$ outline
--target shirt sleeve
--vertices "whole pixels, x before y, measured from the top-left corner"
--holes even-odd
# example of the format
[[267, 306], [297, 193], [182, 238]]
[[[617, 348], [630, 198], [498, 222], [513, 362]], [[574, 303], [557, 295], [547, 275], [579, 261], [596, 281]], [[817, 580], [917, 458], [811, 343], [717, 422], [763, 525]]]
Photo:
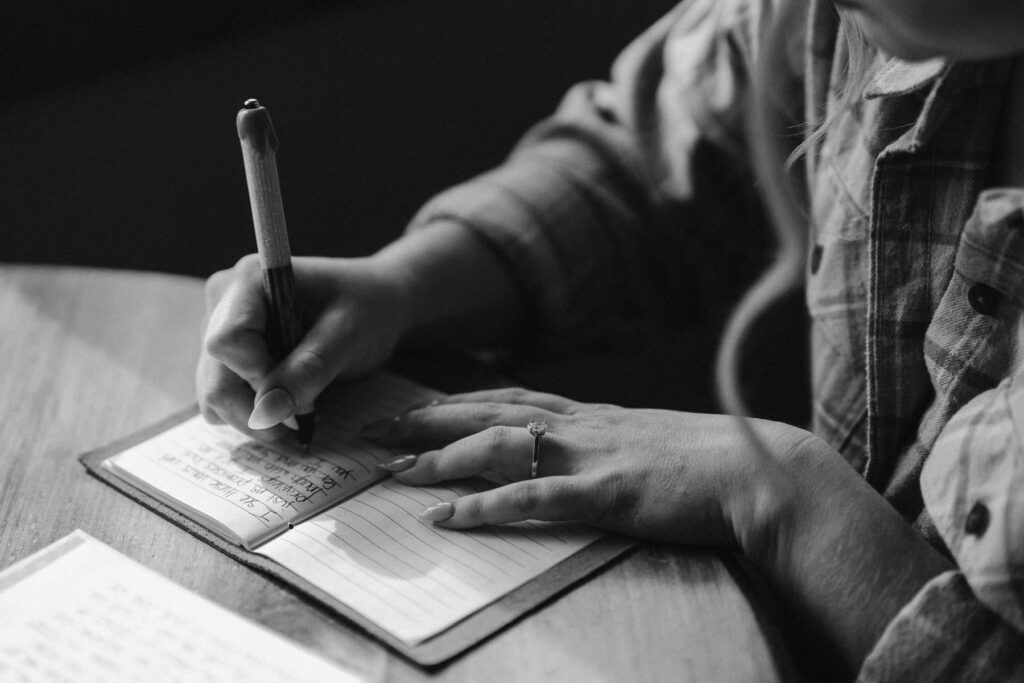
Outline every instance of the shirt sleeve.
[[926, 508], [959, 567], [930, 581], [888, 627], [865, 662], [860, 679], [867, 681], [904, 680], [1024, 680], [1024, 373], [1019, 372], [967, 403], [947, 424], [922, 471], [921, 484]]
[[696, 315], [740, 291], [748, 282], [735, 274], [760, 271], [741, 264], [767, 261], [767, 234], [749, 169], [743, 161], [742, 112], [758, 31], [770, 0], [691, 0], [682, 3], [634, 42], [615, 61], [610, 82], [586, 82], [571, 89], [554, 115], [531, 129], [503, 165], [429, 200], [411, 223], [410, 229], [424, 229], [439, 220], [454, 220], [470, 229], [497, 254], [524, 296], [537, 327], [558, 333], [587, 328], [597, 319], [612, 317]]
[[889, 625], [863, 665], [857, 681], [868, 682], [901, 681], [999, 681], [1024, 680], [1024, 636], [1010, 624], [989, 610], [977, 600], [962, 573], [951, 571], [940, 575], [928, 583]]

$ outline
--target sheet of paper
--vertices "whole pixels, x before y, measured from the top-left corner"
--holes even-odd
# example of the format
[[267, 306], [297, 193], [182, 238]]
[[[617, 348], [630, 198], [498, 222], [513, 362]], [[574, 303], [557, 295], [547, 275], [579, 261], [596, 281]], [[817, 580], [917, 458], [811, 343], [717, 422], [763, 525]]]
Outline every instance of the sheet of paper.
[[205, 517], [208, 524], [223, 535], [234, 535], [245, 547], [253, 547], [299, 521], [352, 494], [383, 476], [374, 465], [394, 455], [387, 449], [359, 439], [355, 436], [361, 426], [375, 420], [393, 417], [412, 404], [429, 401], [441, 394], [393, 375], [380, 373], [354, 384], [346, 384], [325, 394], [318, 402], [318, 430], [307, 454], [286, 454], [257, 443], [228, 426], [207, 424], [199, 415], [107, 460], [103, 465], [166, 500], [182, 503]]
[[488, 484], [477, 480], [438, 487], [409, 487], [390, 480], [366, 490], [347, 501], [299, 525], [261, 547], [260, 551], [336, 597], [412, 646], [444, 630], [539, 575], [601, 537], [601, 533], [581, 525], [529, 522], [469, 531], [450, 531], [419, 520], [415, 513], [432, 504], [486, 488]]
[[168, 580], [78, 530], [0, 575], [0, 680], [32, 683], [193, 682], [282, 681], [290, 680], [355, 682], [359, 678], [268, 630], [238, 616]]

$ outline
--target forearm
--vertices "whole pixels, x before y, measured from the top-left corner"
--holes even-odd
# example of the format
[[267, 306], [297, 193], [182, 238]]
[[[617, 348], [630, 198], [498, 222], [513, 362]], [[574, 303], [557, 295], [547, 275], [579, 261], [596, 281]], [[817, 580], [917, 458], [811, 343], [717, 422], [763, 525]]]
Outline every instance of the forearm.
[[779, 594], [780, 599], [812, 632], [821, 633], [833, 647], [844, 672], [853, 675], [891, 620], [931, 578], [952, 567], [948, 561], [918, 535], [887, 502], [822, 441], [809, 442], [809, 451], [786, 462], [789, 485], [782, 501], [777, 499], [770, 529], [762, 533], [764, 543], [746, 542], [753, 560]]
[[433, 342], [479, 344], [485, 345], [507, 342], [509, 334], [518, 328], [523, 302], [507, 270], [495, 253], [468, 229], [456, 223], [442, 221], [427, 228], [409, 232], [371, 257], [376, 266], [396, 285], [401, 303], [402, 337], [407, 342]]

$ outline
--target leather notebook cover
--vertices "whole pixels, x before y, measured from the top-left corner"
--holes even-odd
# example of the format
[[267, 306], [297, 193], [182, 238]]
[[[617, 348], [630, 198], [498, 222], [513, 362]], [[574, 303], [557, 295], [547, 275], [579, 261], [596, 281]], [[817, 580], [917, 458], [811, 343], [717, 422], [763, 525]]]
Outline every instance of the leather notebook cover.
[[166, 504], [100, 466], [104, 460], [156, 435], [197, 414], [197, 407], [193, 406], [160, 422], [99, 449], [82, 454], [79, 458], [89, 473], [240, 562], [270, 575], [310, 597], [327, 608], [341, 615], [400, 654], [421, 665], [430, 666], [439, 665], [488, 638], [596, 571], [637, 544], [636, 540], [609, 534], [544, 573], [444, 631], [416, 645], [410, 646], [331, 595], [269, 558], [226, 541], [179, 510]]

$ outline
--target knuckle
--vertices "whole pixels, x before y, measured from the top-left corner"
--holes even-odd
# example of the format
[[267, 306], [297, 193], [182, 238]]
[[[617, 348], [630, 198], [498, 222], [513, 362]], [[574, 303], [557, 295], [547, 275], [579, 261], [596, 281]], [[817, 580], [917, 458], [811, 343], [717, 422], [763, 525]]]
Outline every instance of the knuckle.
[[204, 294], [209, 305], [215, 304], [234, 281], [239, 280], [251, 279], [260, 275], [259, 257], [255, 254], [248, 254], [240, 259], [230, 268], [217, 271], [207, 278], [204, 284]]
[[207, 278], [204, 284], [204, 290], [208, 300], [216, 299], [226, 287], [231, 278], [231, 270], [221, 270], [216, 272]]
[[229, 391], [223, 384], [217, 383], [213, 383], [201, 388], [198, 393], [198, 401], [205, 415], [208, 412], [212, 413], [216, 408], [226, 406], [229, 402]]
[[438, 464], [438, 452], [430, 452], [422, 454], [417, 460], [415, 466], [416, 474], [421, 480], [433, 481], [437, 479], [439, 471]]
[[240, 258], [236, 263], [233, 269], [236, 272], [244, 276], [250, 276], [259, 271], [260, 269], [259, 256], [253, 252]]
[[529, 391], [522, 387], [512, 387], [508, 389], [508, 398], [510, 403], [525, 403], [530, 393]]
[[491, 452], [498, 451], [510, 442], [513, 428], [506, 426], [494, 426], [488, 428], [483, 432], [484, 440], [484, 448]]
[[515, 515], [520, 516], [530, 516], [532, 512], [536, 509], [541, 499], [539, 487], [535, 486], [524, 485], [513, 488], [510, 494], [509, 506]]
[[226, 342], [225, 343], [224, 335], [220, 330], [216, 330], [212, 328], [208, 328], [203, 344], [206, 353], [211, 356], [218, 359], [222, 357]]
[[560, 513], [561, 517], [576, 519], [583, 519], [587, 517], [590, 502], [590, 498], [582, 487], [568, 479], [563, 478], [549, 479], [542, 480], [544, 495]]
[[232, 353], [237, 347], [240, 341], [240, 336], [239, 331], [231, 328], [219, 327], [209, 327], [204, 342], [204, 347], [207, 354], [219, 360], [223, 360], [231, 357]]
[[474, 419], [481, 423], [492, 423], [496, 422], [500, 414], [500, 404], [495, 402], [486, 402], [474, 405], [472, 411]]
[[547, 478], [540, 481], [545, 490], [545, 496], [561, 503], [570, 503], [580, 499], [579, 488], [571, 484], [567, 479], [561, 478]]
[[585, 521], [601, 526], [610, 525], [619, 525], [623, 520], [634, 519], [637, 515], [642, 503], [635, 489], [624, 484], [622, 477], [605, 477], [600, 481], [594, 483], [591, 487], [593, 494], [582, 498], [581, 505], [585, 513]]
[[299, 349], [293, 355], [292, 360], [292, 364], [296, 372], [301, 376], [310, 380], [316, 381], [321, 380], [327, 376], [330, 371], [330, 364], [325, 356], [316, 350], [310, 349]]
[[482, 519], [484, 512], [481, 497], [477, 495], [472, 496], [467, 496], [461, 499], [458, 503], [458, 509], [463, 520], [467, 522], [475, 522]]

